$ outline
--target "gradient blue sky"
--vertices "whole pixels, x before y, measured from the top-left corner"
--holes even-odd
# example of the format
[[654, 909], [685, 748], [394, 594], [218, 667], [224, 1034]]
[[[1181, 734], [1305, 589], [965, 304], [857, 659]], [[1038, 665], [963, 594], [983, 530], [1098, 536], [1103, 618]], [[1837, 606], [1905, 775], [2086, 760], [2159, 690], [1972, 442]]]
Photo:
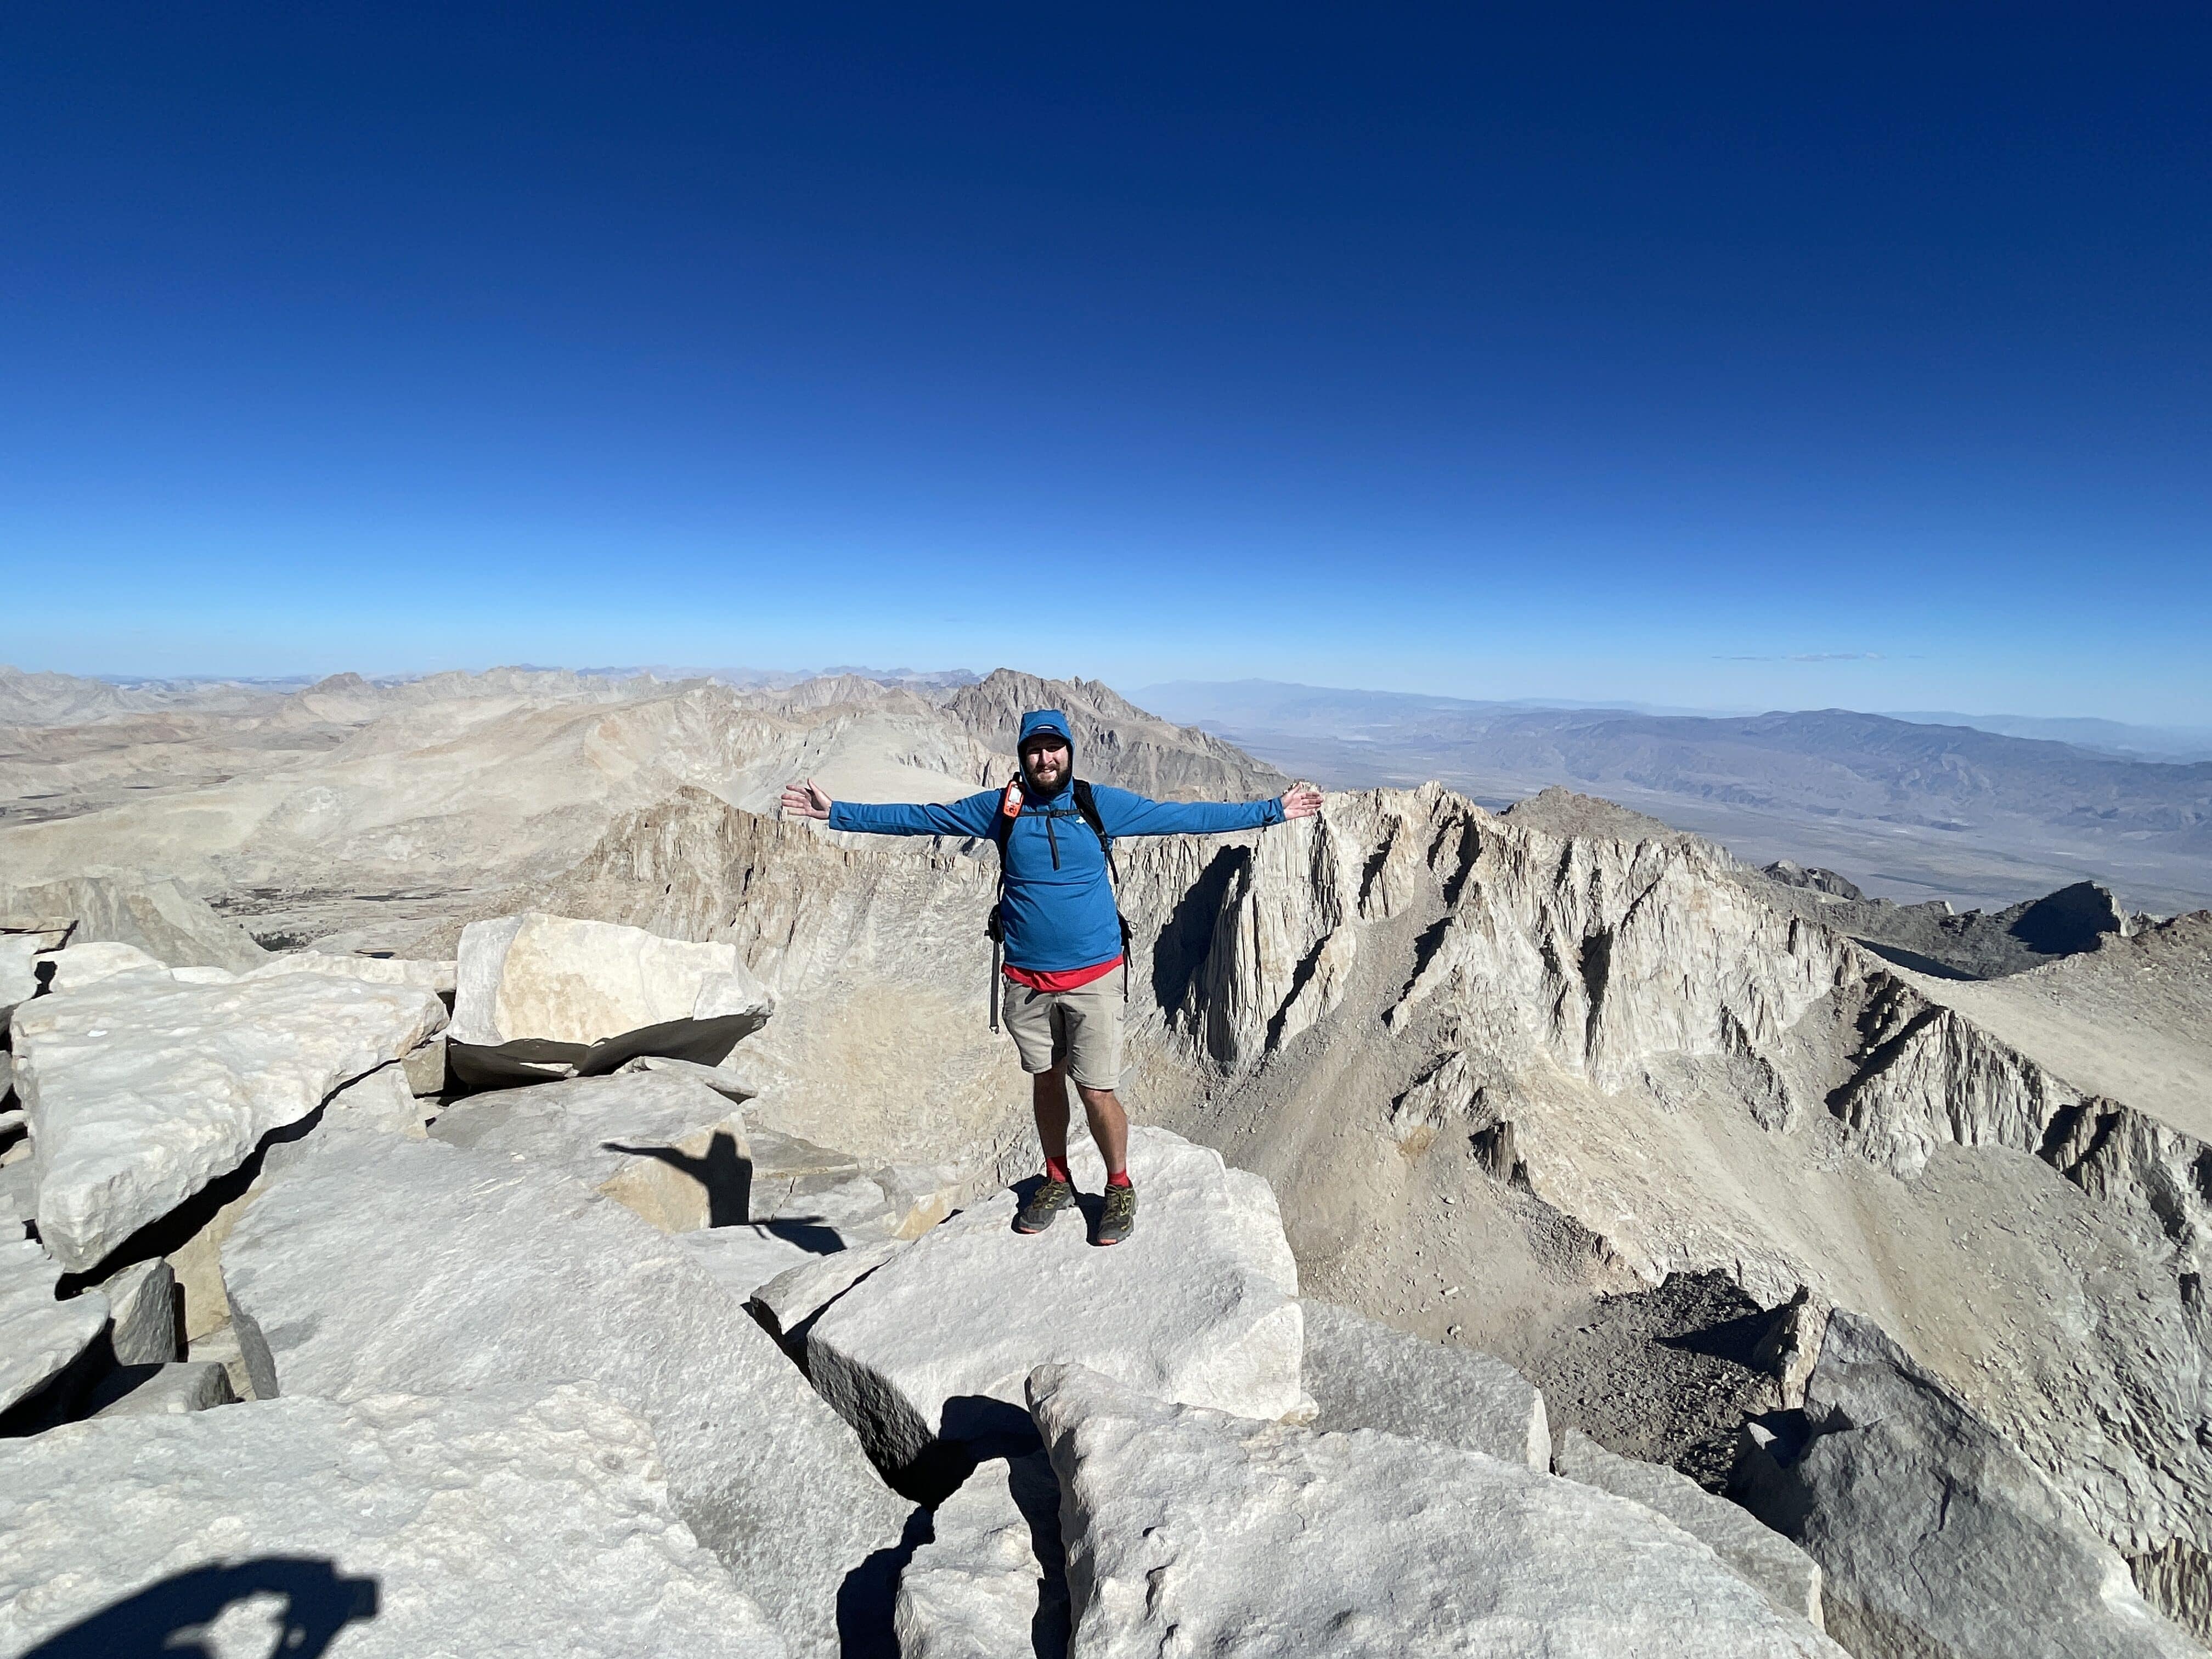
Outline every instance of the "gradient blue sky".
[[1017, 665], [1121, 682], [1250, 676], [1451, 693], [1769, 707], [1944, 708], [2212, 722], [2212, 15], [2199, 6], [1255, 7], [388, 7], [11, 3], [0, 27], [0, 660], [88, 672], [398, 672], [489, 663]]

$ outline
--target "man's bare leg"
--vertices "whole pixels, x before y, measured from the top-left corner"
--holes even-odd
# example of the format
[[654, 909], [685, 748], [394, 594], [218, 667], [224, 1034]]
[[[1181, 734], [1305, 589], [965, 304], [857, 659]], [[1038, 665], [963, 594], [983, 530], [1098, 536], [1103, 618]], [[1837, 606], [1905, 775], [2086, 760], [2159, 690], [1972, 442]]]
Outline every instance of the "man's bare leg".
[[1024, 1202], [1014, 1222], [1014, 1231], [1025, 1234], [1040, 1233], [1048, 1227], [1058, 1212], [1073, 1203], [1072, 1178], [1066, 1161], [1070, 1115], [1064, 1064], [1032, 1077], [1033, 1111], [1044, 1160], [1044, 1177]]
[[1043, 1155], [1048, 1164], [1066, 1168], [1070, 1113], [1063, 1062], [1044, 1072], [1032, 1074], [1034, 1116]]
[[[1064, 1062], [1043, 1073], [1033, 1074], [1033, 1110], [1041, 1146], [1046, 1163], [1066, 1167], [1070, 1118]], [[1076, 1089], [1083, 1102], [1091, 1132], [1109, 1176], [1121, 1173], [1126, 1169], [1127, 1125], [1126, 1115], [1114, 1090], [1092, 1088], [1078, 1084]]]
[[1113, 1090], [1091, 1088], [1078, 1084], [1077, 1090], [1084, 1103], [1091, 1133], [1107, 1168], [1104, 1201], [1091, 1241], [1094, 1245], [1110, 1246], [1128, 1238], [1135, 1225], [1137, 1196], [1126, 1168], [1128, 1128], [1126, 1115]]
[[[1127, 1116], [1113, 1089], [1095, 1089], [1078, 1083], [1077, 1091], [1083, 1102], [1092, 1137], [1101, 1154], [1109, 1177], [1122, 1174], [1126, 1169], [1128, 1129]], [[1066, 1108], [1063, 1097], [1061, 1107], [1062, 1142], [1065, 1146]]]

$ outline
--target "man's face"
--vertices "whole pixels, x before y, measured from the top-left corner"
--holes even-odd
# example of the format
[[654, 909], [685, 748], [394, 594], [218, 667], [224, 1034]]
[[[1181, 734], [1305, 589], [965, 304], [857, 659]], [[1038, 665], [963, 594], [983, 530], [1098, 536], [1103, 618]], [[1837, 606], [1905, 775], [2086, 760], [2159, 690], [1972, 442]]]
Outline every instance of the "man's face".
[[1057, 787], [1068, 775], [1071, 757], [1067, 742], [1054, 734], [1040, 734], [1030, 738], [1021, 746], [1021, 755], [1030, 781], [1039, 788], [1048, 791]]

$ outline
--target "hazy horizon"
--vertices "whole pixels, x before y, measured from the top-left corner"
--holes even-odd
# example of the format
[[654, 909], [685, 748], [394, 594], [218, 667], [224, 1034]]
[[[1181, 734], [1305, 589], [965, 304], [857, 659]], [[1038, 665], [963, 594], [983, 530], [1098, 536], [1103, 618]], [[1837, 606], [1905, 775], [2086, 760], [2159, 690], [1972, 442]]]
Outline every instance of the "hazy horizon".
[[[2038, 716], [2002, 710], [1910, 710], [1851, 708], [1842, 704], [1726, 707], [1662, 704], [1637, 699], [1596, 700], [1498, 692], [1475, 698], [1429, 690], [1329, 685], [1253, 676], [1237, 680], [1207, 679], [1186, 673], [1139, 685], [1117, 682], [1103, 674], [994, 663], [988, 668], [839, 663], [812, 665], [638, 664], [581, 665], [521, 661], [453, 663], [421, 669], [337, 668], [309, 672], [150, 673], [29, 667], [0, 660], [0, 671], [63, 673], [123, 687], [158, 684], [235, 684], [272, 686], [309, 685], [337, 674], [357, 673], [372, 681], [404, 681], [446, 672], [483, 673], [500, 669], [612, 676], [653, 675], [660, 678], [723, 678], [783, 681], [841, 673], [941, 681], [982, 678], [997, 667], [1014, 667], [1047, 679], [1080, 678], [1102, 682], [1142, 706], [1146, 694], [1186, 687], [1265, 686], [1294, 690], [1566, 710], [1618, 711], [1645, 715], [1722, 720], [1838, 710], [1917, 724], [1960, 725], [2002, 735], [2063, 742], [2160, 763], [2194, 761], [2212, 750], [2212, 726], [2121, 721], [2077, 714]], [[2160, 753], [2161, 742], [2189, 752]]]

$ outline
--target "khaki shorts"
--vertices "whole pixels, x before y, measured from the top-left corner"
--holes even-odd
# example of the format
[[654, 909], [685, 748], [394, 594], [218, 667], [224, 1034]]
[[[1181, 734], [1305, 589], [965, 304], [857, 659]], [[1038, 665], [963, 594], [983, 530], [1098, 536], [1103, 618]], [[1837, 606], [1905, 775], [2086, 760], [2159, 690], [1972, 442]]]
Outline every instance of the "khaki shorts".
[[1034, 1075], [1066, 1060], [1073, 1080], [1085, 1087], [1117, 1089], [1122, 1066], [1123, 965], [1077, 989], [1044, 993], [1008, 980], [1001, 981], [1003, 1019], [1016, 1044], [1023, 1070]]

